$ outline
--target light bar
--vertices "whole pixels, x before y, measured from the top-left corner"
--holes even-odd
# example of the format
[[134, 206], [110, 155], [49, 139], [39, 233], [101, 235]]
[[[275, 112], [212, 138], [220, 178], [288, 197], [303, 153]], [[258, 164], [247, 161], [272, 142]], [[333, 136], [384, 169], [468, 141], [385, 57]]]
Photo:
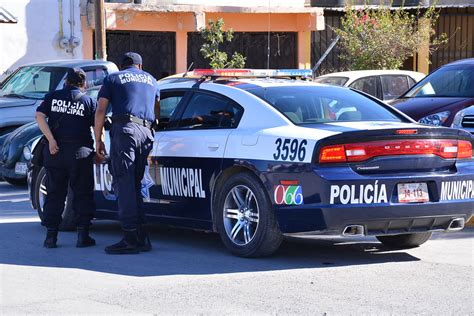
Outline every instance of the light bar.
[[308, 69], [196, 69], [191, 73], [195, 76], [203, 76], [226, 77], [312, 77], [312, 70]]

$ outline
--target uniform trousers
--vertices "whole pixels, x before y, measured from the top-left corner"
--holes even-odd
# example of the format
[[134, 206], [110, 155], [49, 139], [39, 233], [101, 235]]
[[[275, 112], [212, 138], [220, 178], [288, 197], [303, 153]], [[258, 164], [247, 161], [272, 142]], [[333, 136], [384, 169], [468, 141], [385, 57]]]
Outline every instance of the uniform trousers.
[[72, 205], [76, 224], [80, 227], [86, 227], [90, 226], [91, 219], [94, 217], [95, 205], [93, 197], [94, 191], [93, 166], [93, 152], [91, 144], [87, 147], [82, 144], [68, 142], [64, 143], [58, 142], [59, 152], [54, 155], [50, 154], [48, 146], [44, 147], [44, 166], [46, 170], [46, 189], [47, 193], [43, 209], [43, 225], [51, 229], [57, 229], [61, 222], [68, 190], [72, 193]]
[[143, 207], [143, 200], [141, 190], [141, 183], [143, 178], [147, 163], [148, 156], [152, 150], [154, 137], [153, 132], [148, 128], [133, 122], [119, 123], [114, 122], [110, 132], [111, 140], [110, 157], [111, 171], [113, 178], [113, 188], [118, 200], [118, 211], [119, 219], [124, 230], [133, 230], [145, 223], [145, 217]]

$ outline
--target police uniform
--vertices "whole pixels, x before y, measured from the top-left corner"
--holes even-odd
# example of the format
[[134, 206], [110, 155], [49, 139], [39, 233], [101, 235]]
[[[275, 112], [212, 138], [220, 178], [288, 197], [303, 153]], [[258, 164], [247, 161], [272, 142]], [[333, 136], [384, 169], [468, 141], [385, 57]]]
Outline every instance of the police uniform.
[[[43, 209], [43, 225], [47, 227], [48, 231], [45, 247], [52, 248], [56, 247], [57, 232], [62, 216], [69, 185], [73, 193], [72, 205], [75, 215], [78, 232], [78, 238], [77, 247], [85, 247], [94, 245], [95, 241], [89, 237], [89, 227], [95, 211], [95, 205], [93, 199], [93, 141], [90, 127], [94, 125], [94, 115], [96, 108], [96, 101], [84, 93], [76, 86], [67, 85], [64, 89], [53, 92], [47, 95], [37, 110], [48, 117], [48, 125], [60, 150], [52, 155], [47, 145], [44, 149], [44, 166], [46, 170], [46, 183], [47, 193]], [[75, 68], [68, 71], [67, 80], [71, 82], [85, 82], [85, 72], [79, 68]]]
[[112, 105], [112, 126], [110, 132], [111, 143], [110, 152], [111, 171], [113, 178], [113, 188], [118, 200], [118, 215], [125, 235], [123, 240], [117, 244], [108, 247], [104, 250], [109, 254], [136, 253], [140, 251], [147, 251], [151, 249], [151, 244], [148, 237], [144, 232], [142, 226], [145, 222], [143, 207], [143, 201], [141, 193], [141, 182], [144, 174], [148, 156], [153, 146], [154, 134], [150, 127], [155, 118], [154, 109], [155, 101], [159, 99], [159, 91], [157, 82], [150, 74], [133, 65], [141, 65], [142, 61], [140, 56], [135, 53], [127, 53], [124, 57], [123, 67], [124, 63], [130, 66], [118, 72], [109, 75], [105, 80], [98, 97], [107, 99]]

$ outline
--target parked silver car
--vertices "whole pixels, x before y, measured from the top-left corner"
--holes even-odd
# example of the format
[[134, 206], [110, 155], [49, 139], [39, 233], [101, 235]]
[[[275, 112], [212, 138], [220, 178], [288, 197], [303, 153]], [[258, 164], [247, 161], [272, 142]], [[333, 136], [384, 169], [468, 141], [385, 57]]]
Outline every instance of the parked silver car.
[[453, 122], [451, 126], [450, 127], [463, 129], [468, 131], [472, 134], [474, 134], [474, 105], [471, 106], [466, 108], [458, 112], [454, 118]]

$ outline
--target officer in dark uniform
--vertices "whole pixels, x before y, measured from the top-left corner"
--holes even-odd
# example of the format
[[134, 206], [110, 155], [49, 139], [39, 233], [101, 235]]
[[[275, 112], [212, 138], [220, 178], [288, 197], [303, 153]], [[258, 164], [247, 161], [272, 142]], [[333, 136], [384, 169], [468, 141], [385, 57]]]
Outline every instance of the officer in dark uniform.
[[142, 70], [142, 58], [138, 53], [128, 52], [123, 57], [120, 72], [110, 74], [105, 80], [99, 94], [98, 108], [96, 114], [95, 127], [96, 147], [99, 155], [105, 155], [106, 153], [103, 141], [103, 126], [107, 107], [110, 102], [112, 106], [112, 126], [110, 132], [111, 141], [110, 158], [114, 192], [118, 199], [118, 211], [124, 236], [121, 241], [105, 248], [105, 252], [109, 254], [128, 254], [151, 250], [151, 243], [143, 227], [145, 221], [141, 191], [141, 182], [143, 178], [148, 156], [153, 146], [154, 134], [150, 127], [155, 119], [154, 106], [159, 107], [159, 90], [156, 80], [148, 73]]
[[46, 170], [46, 183], [47, 193], [43, 209], [43, 224], [47, 229], [47, 235], [43, 245], [47, 248], [57, 248], [57, 242], [58, 228], [61, 222], [61, 215], [63, 211], [69, 185], [72, 189], [73, 195], [72, 203], [75, 214], [78, 232], [77, 247], [86, 247], [95, 245], [95, 240], [89, 236], [89, 227], [95, 211], [95, 205], [93, 199], [94, 182], [93, 177], [93, 141], [91, 128], [94, 124], [94, 118], [97, 102], [81, 91], [85, 86], [86, 73], [78, 67], [68, 70], [64, 89], [53, 92], [47, 95], [45, 99], [37, 109], [36, 120], [41, 130], [50, 144], [44, 148], [44, 166]]

